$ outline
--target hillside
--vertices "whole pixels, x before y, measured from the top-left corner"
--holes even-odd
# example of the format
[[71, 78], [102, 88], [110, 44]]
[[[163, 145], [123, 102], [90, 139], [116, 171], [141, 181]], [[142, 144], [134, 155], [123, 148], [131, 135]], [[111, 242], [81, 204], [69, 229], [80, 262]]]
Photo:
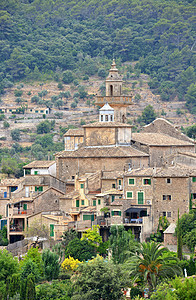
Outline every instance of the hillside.
[[[66, 0], [51, 1], [47, 0], [17, 0], [1, 0], [0, 25], [2, 29], [0, 34], [1, 68], [1, 93], [6, 87], [10, 87], [17, 81], [22, 81], [36, 80], [40, 81], [53, 80], [66, 83], [67, 79], [67, 70], [70, 70], [68, 81], [80, 80], [85, 76], [91, 76], [101, 74], [101, 69], [108, 70], [112, 56], [116, 57], [119, 68], [123, 69], [122, 63], [128, 61], [139, 61], [135, 66], [137, 71], [150, 75], [151, 79], [149, 83], [153, 93], [160, 95], [162, 100], [168, 102], [174, 100], [187, 101], [187, 108], [195, 114], [196, 101], [194, 96], [196, 88], [195, 83], [196, 42], [195, 27], [196, 18], [195, 1], [188, 0], [180, 1], [142, 0], [105, 1], [89, 0], [70, 1]], [[126, 72], [131, 73], [132, 69], [127, 67]]]

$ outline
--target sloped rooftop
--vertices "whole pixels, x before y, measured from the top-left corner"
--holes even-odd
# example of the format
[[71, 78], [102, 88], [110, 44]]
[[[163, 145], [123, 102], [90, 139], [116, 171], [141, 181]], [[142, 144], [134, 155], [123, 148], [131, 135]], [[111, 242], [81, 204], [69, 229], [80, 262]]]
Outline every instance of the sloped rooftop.
[[64, 134], [65, 138], [67, 136], [84, 136], [84, 132], [83, 128], [79, 128], [81, 129], [70, 129]]
[[132, 136], [132, 140], [137, 142], [151, 146], [192, 146], [190, 145], [194, 146], [194, 143], [193, 143], [175, 138], [165, 134], [157, 133], [133, 133]]
[[24, 169], [39, 168], [48, 168], [54, 164], [56, 162], [54, 161], [34, 161], [28, 164], [23, 167]]
[[96, 123], [91, 123], [83, 126], [83, 128], [96, 127], [121, 127], [132, 128], [133, 126], [128, 124], [117, 122], [94, 122]]
[[148, 157], [149, 155], [130, 146], [116, 146], [118, 147], [113, 146], [115, 147], [88, 147], [80, 148], [74, 151], [64, 151], [66, 150], [57, 153], [55, 157], [64, 157], [81, 158], [100, 157], [127, 157]]
[[183, 177], [196, 176], [196, 171], [195, 169], [190, 167], [186, 167], [182, 165], [178, 165], [170, 167], [166, 166], [165, 166], [157, 168], [156, 167], [152, 168], [144, 168], [134, 169], [130, 171], [127, 171], [125, 174], [126, 177], [134, 177], [132, 176], [141, 177], [148, 177], [146, 176], [153, 177]]

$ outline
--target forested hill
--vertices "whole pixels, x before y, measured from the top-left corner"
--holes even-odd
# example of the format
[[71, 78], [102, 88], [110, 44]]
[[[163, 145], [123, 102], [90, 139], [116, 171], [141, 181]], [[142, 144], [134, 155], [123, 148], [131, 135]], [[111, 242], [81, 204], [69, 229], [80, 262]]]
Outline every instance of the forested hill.
[[0, 0], [0, 49], [1, 53], [0, 70], [1, 93], [4, 87], [9, 87], [14, 81], [26, 79], [35, 79], [41, 75], [42, 80], [49, 78], [59, 80], [64, 70], [72, 70], [75, 76], [94, 75], [100, 67], [104, 66], [108, 68], [113, 56], [118, 59], [118, 63], [128, 61], [138, 61], [136, 68], [144, 73], [150, 74], [151, 78], [149, 85], [156, 93], [160, 93], [162, 100], [169, 101], [176, 97], [180, 100], [186, 99], [189, 109], [196, 114], [196, 87], [195, 83], [196, 75], [196, 0], [178, 1], [150, 0], [71, 0]]

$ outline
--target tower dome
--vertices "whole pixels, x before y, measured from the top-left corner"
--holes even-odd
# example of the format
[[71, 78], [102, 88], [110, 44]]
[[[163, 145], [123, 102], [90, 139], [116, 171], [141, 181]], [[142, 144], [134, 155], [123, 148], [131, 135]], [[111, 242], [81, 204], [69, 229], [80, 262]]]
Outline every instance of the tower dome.
[[114, 120], [114, 110], [107, 102], [99, 111], [99, 122], [113, 122]]

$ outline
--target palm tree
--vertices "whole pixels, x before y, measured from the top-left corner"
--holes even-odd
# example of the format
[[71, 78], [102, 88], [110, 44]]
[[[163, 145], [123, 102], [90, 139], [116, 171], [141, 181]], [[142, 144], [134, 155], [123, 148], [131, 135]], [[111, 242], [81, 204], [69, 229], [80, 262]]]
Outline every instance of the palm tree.
[[149, 295], [155, 289], [157, 285], [160, 278], [168, 278], [172, 277], [176, 275], [180, 275], [182, 272], [181, 268], [177, 265], [178, 258], [171, 256], [169, 256], [163, 257], [163, 253], [170, 251], [161, 245], [154, 242], [150, 242], [146, 243], [141, 243], [139, 248], [136, 249], [136, 251], [126, 263], [126, 268], [130, 273], [130, 275], [134, 277], [134, 281], [140, 278], [146, 283], [149, 289]]

